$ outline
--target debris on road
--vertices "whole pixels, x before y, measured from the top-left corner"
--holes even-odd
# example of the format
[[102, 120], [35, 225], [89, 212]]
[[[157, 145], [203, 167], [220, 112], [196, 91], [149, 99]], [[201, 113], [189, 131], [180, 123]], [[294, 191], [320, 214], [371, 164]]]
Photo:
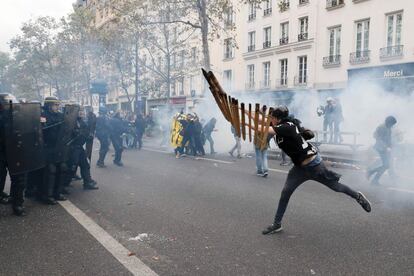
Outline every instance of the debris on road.
[[149, 235], [146, 233], [142, 233], [137, 236], [129, 239], [129, 241], [141, 241], [141, 242], [145, 240], [143, 239], [147, 239]]

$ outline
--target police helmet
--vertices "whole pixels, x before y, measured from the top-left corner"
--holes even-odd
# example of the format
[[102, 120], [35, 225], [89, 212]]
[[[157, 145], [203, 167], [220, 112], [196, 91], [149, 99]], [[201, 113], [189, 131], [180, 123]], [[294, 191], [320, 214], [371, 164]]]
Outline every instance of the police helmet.
[[44, 104], [46, 105], [47, 104], [60, 104], [60, 102], [58, 98], [54, 96], [48, 96], [50, 97], [46, 97], [44, 100]]
[[288, 117], [289, 115], [289, 111], [287, 107], [285, 106], [278, 106], [274, 111], [273, 109], [272, 115], [271, 113], [272, 117], [274, 117], [280, 119], [284, 119]]

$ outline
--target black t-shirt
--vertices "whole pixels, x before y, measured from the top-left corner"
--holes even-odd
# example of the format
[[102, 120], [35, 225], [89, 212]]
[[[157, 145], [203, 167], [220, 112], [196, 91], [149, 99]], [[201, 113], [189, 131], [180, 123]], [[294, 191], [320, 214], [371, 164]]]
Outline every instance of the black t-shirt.
[[311, 144], [305, 141], [305, 140], [300, 133], [298, 126], [291, 122], [285, 122], [273, 127], [276, 133], [276, 141], [280, 149], [282, 149], [292, 160], [295, 165], [300, 166], [304, 160], [312, 156], [317, 154], [317, 149]]

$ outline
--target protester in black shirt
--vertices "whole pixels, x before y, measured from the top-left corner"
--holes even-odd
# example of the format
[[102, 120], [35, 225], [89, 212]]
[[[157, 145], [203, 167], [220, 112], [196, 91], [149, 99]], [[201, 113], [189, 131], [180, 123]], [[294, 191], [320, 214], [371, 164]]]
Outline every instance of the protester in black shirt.
[[311, 140], [314, 136], [312, 132], [301, 127], [299, 121], [289, 117], [289, 112], [287, 107], [278, 107], [272, 113], [272, 122], [273, 128], [270, 129], [269, 134], [275, 134], [277, 144], [291, 159], [295, 166], [290, 170], [284, 187], [282, 191], [278, 207], [273, 224], [269, 226], [262, 232], [264, 235], [282, 231], [281, 222], [291, 196], [296, 189], [303, 183], [308, 180], [314, 180], [324, 185], [337, 192], [344, 193], [353, 198], [362, 206], [365, 211], [370, 212], [371, 208], [370, 204], [366, 197], [360, 192], [356, 192], [347, 186], [339, 183], [340, 175], [327, 169], [319, 154], [317, 149], [305, 140]]

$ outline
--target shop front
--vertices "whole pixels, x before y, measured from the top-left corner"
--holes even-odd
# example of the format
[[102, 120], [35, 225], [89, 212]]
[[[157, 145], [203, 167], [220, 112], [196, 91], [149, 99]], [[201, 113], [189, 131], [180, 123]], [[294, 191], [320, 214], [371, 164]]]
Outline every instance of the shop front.
[[353, 69], [348, 70], [348, 77], [349, 87], [357, 87], [364, 83], [374, 83], [378, 85], [388, 92], [399, 95], [406, 95], [414, 93], [414, 62], [411, 63], [405, 63], [382, 66]]

